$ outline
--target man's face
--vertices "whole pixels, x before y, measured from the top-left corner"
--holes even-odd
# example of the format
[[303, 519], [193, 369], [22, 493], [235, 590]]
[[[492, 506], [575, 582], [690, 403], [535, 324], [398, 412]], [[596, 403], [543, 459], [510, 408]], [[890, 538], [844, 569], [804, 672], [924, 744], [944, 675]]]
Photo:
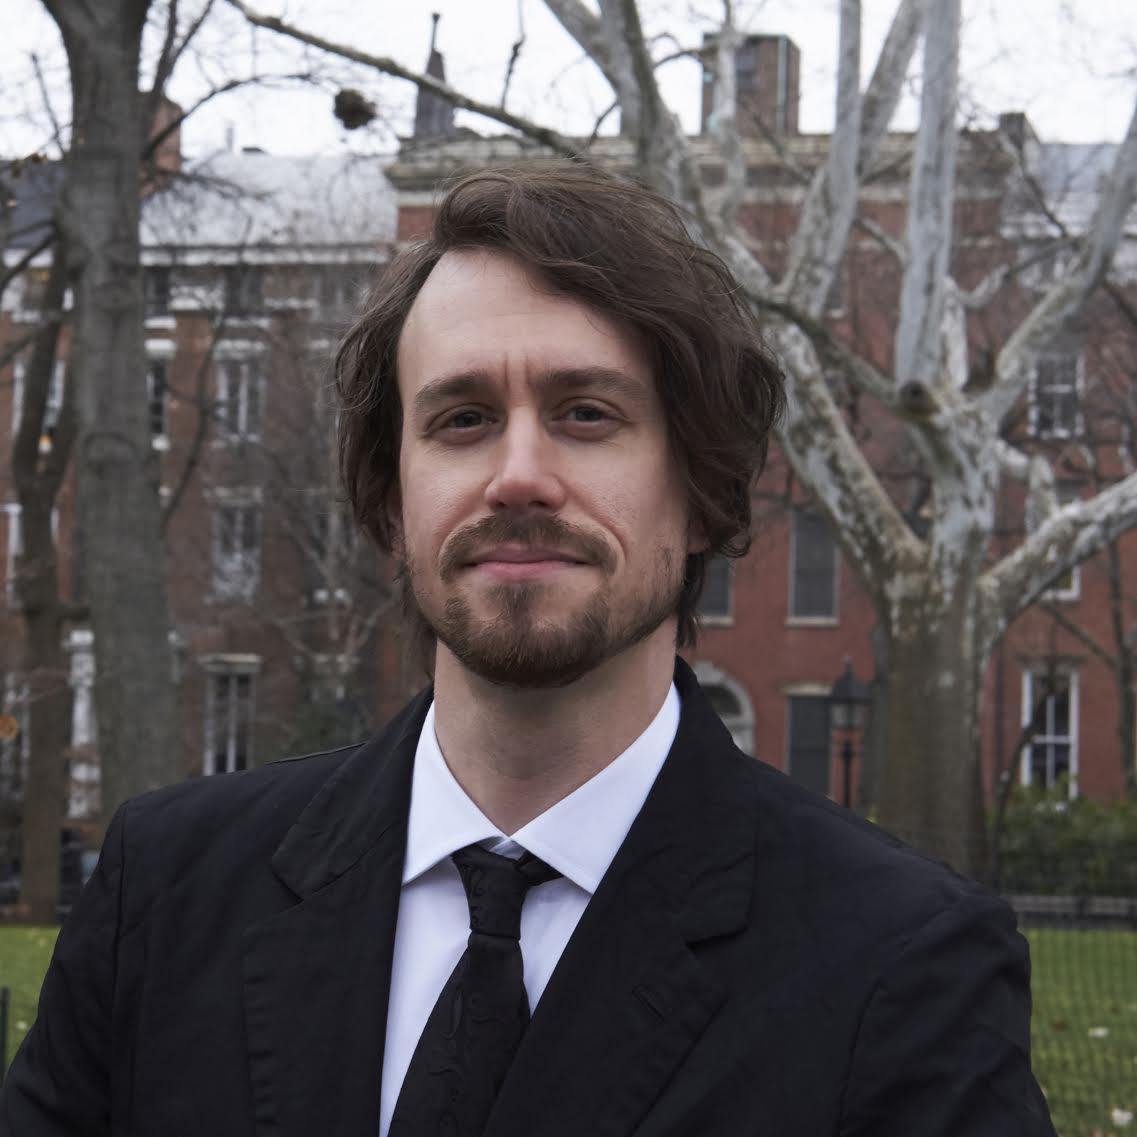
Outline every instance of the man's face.
[[518, 262], [502, 254], [473, 250], [447, 253], [428, 278], [408, 316], [398, 348], [399, 389], [403, 410], [400, 462], [401, 516], [396, 516], [397, 545], [414, 601], [444, 649], [481, 677], [511, 687], [542, 687], [568, 684], [647, 636], [674, 615], [688, 551], [686, 494], [681, 472], [672, 457], [649, 352], [635, 331], [566, 296], [543, 289]]

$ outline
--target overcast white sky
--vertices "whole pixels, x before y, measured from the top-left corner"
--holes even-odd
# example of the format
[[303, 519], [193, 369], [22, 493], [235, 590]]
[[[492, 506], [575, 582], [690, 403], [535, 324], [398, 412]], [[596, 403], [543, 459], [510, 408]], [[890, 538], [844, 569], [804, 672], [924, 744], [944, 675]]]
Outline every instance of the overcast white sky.
[[[1025, 110], [1044, 139], [1070, 141], [1117, 141], [1123, 135], [1137, 94], [1137, 5], [1134, 0], [965, 0], [962, 116], [983, 126], [1004, 110]], [[607, 87], [538, 0], [255, 0], [261, 9], [324, 35], [418, 68], [425, 64], [433, 10], [443, 14], [438, 38], [451, 84], [478, 98], [498, 102], [509, 53], [523, 18], [526, 39], [510, 90], [509, 109], [570, 132], [588, 132], [611, 97]], [[237, 146], [255, 145], [277, 154], [393, 149], [396, 134], [408, 131], [414, 93], [403, 83], [303, 54], [270, 33], [251, 29], [221, 0], [194, 57], [183, 63], [169, 91], [188, 105], [214, 82], [239, 74], [282, 74], [317, 65], [323, 83], [229, 94], [202, 109], [184, 129], [185, 152], [197, 156], [224, 146], [230, 132]], [[37, 0], [1, 0], [5, 37], [0, 53], [0, 154], [26, 153], [51, 138], [51, 126], [29, 61], [36, 53], [59, 120], [67, 120], [66, 69], [57, 35]], [[742, 26], [750, 31], [789, 34], [802, 51], [801, 128], [819, 132], [830, 128], [837, 0], [741, 0], [736, 6]], [[649, 34], [671, 33], [677, 46], [695, 46], [721, 7], [715, 0], [641, 0]], [[331, 93], [340, 82], [362, 87], [381, 109], [384, 125], [348, 137], [330, 113]], [[686, 59], [661, 70], [666, 96], [692, 131], [698, 126], [699, 70]], [[896, 0], [864, 0], [863, 72], [868, 75]], [[466, 116], [459, 120], [487, 134], [499, 129], [485, 120]], [[916, 116], [911, 98], [896, 125], [911, 128]]]

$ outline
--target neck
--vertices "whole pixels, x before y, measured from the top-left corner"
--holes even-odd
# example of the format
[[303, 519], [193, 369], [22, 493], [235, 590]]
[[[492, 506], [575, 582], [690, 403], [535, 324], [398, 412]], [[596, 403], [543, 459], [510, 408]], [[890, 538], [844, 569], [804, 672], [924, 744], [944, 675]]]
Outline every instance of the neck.
[[455, 779], [486, 816], [506, 834], [512, 834], [601, 771], [643, 733], [663, 705], [674, 671], [675, 626], [670, 620], [645, 639], [566, 687], [533, 690], [515, 689], [489, 683], [467, 670], [443, 645], [439, 643], [435, 672], [435, 726], [440, 748]]

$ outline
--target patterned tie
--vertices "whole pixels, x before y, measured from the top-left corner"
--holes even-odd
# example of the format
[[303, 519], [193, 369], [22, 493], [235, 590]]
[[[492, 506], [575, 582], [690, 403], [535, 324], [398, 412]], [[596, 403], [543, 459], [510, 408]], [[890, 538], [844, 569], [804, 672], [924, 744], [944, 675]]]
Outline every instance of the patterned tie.
[[476, 844], [452, 854], [468, 897], [471, 930], [467, 946], [435, 1004], [418, 1043], [399, 1094], [388, 1137], [480, 1137], [530, 1019], [519, 939], [522, 904], [528, 889], [562, 875], [528, 852], [515, 860], [489, 852]]

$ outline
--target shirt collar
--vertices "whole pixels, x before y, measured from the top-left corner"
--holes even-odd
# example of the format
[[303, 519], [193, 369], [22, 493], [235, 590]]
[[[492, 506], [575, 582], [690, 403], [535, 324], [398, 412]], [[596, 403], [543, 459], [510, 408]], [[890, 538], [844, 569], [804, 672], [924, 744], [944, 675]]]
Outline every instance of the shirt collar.
[[[589, 894], [594, 892], [639, 812], [673, 743], [679, 722], [680, 699], [673, 683], [663, 704], [644, 732], [624, 751], [595, 776], [512, 835], [512, 842], [539, 857]], [[403, 883], [407, 884], [462, 847], [483, 841], [507, 842], [511, 839], [487, 818], [456, 781], [445, 761], [436, 739], [434, 706], [432, 702], [420, 733], [414, 762]]]

